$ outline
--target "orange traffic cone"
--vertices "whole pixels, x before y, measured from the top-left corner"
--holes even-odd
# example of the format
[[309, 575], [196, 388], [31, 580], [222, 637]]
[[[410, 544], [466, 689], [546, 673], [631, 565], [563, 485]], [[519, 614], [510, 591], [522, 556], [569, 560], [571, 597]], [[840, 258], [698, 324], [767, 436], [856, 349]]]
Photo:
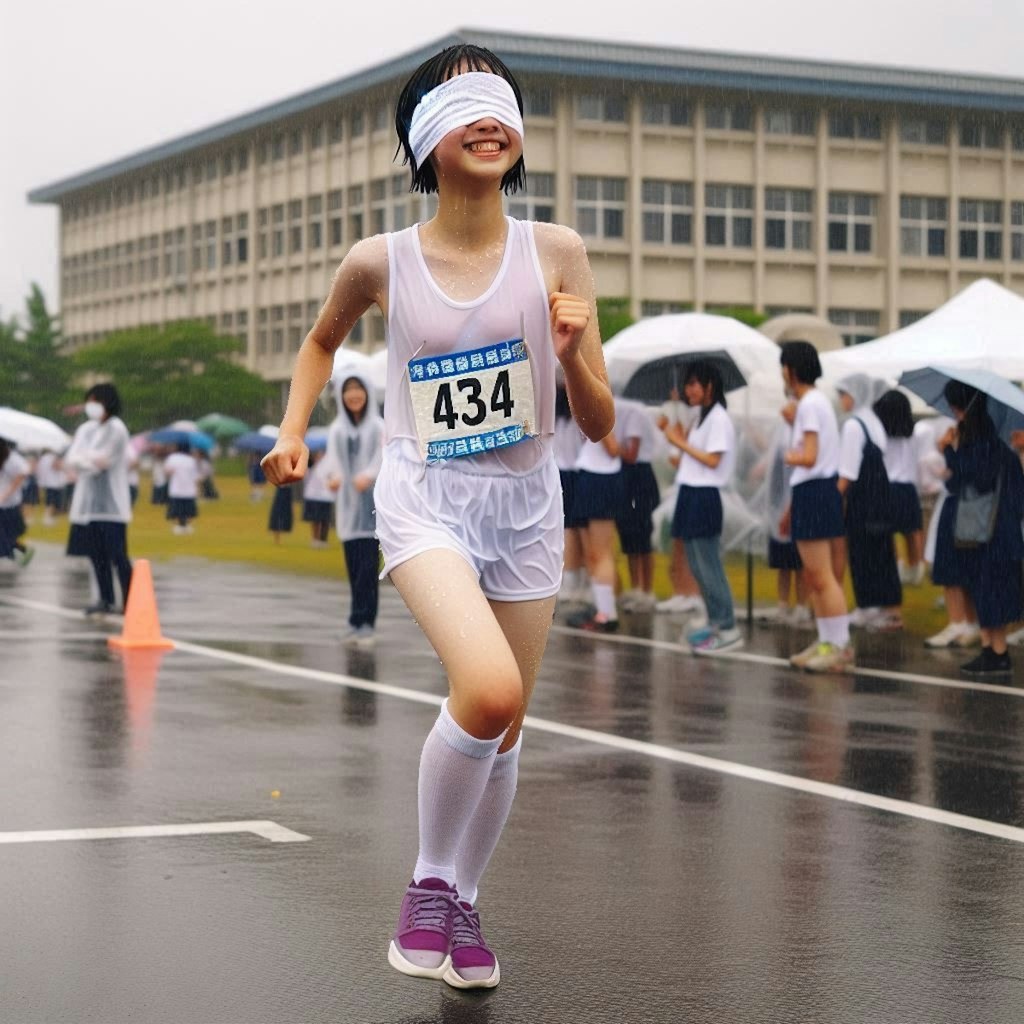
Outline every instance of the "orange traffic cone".
[[125, 613], [122, 636], [108, 638], [108, 646], [119, 649], [146, 648], [170, 649], [174, 647], [173, 642], [165, 638], [161, 634], [150, 564], [145, 558], [134, 561], [131, 583]]

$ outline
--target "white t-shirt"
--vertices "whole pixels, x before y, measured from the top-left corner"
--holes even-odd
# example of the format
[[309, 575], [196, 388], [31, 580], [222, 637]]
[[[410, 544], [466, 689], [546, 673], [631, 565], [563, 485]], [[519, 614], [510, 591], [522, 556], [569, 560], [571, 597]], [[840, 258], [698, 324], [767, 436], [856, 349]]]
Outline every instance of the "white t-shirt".
[[828, 398], [816, 388], [810, 388], [799, 401], [793, 428], [794, 450], [803, 451], [803, 441], [805, 433], [815, 433], [817, 437], [817, 459], [813, 467], [795, 466], [791, 480], [792, 487], [809, 480], [833, 478], [837, 473], [839, 465], [839, 433], [835, 412]]
[[307, 501], [317, 501], [329, 503], [333, 503], [335, 499], [335, 493], [331, 491], [328, 485], [328, 479], [332, 474], [332, 466], [329, 459], [325, 455], [310, 469], [305, 478], [303, 490], [303, 498]]
[[168, 496], [177, 499], [195, 499], [198, 495], [198, 482], [200, 478], [200, 466], [192, 455], [181, 452], [176, 452], [168, 456], [164, 461], [163, 465], [168, 477]]
[[890, 483], [911, 484], [918, 486], [918, 459], [917, 446], [913, 438], [888, 438], [884, 453], [884, 462]]
[[569, 471], [574, 469], [581, 448], [585, 438], [573, 418], [557, 417], [555, 423], [552, 445], [556, 465], [560, 470]]
[[610, 456], [602, 442], [593, 442], [585, 438], [574, 466], [577, 470], [586, 471], [593, 473], [610, 475], [619, 472], [622, 467], [621, 459], [617, 456]]
[[879, 447], [884, 454], [888, 437], [881, 422], [872, 410], [862, 407], [849, 416], [842, 426], [840, 445], [839, 470], [840, 477], [852, 481], [859, 479], [865, 441], [865, 432], [858, 419], [863, 423], [871, 440]]
[[15, 489], [10, 496], [5, 498], [7, 492], [17, 478], [24, 476], [29, 473], [29, 464], [18, 452], [11, 450], [3, 466], [0, 470], [0, 508], [18, 508], [22, 504], [23, 484]]
[[640, 440], [635, 463], [649, 463], [654, 460], [656, 453], [657, 430], [645, 407], [640, 403], [629, 400], [615, 399], [616, 423], [615, 432], [621, 446], [633, 438]]
[[736, 436], [734, 426], [727, 412], [721, 405], [716, 403], [708, 412], [703, 421], [692, 427], [688, 436], [688, 444], [699, 451], [715, 454], [720, 453], [722, 457], [716, 467], [709, 467], [687, 453], [683, 453], [675, 478], [677, 484], [695, 487], [725, 487], [730, 481], [735, 462], [736, 448]]
[[63, 470], [56, 467], [58, 456], [52, 452], [46, 452], [40, 458], [37, 464], [36, 475], [39, 486], [45, 489], [60, 489], [66, 486], [67, 476]]

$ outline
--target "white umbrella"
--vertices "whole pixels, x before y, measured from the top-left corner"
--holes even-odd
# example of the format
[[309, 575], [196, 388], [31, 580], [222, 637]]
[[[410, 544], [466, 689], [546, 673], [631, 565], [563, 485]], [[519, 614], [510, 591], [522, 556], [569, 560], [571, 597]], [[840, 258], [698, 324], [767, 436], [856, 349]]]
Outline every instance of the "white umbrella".
[[56, 424], [45, 418], [21, 412], [8, 407], [0, 407], [0, 436], [15, 443], [21, 450], [40, 450], [45, 449], [61, 452], [70, 445], [71, 437]]

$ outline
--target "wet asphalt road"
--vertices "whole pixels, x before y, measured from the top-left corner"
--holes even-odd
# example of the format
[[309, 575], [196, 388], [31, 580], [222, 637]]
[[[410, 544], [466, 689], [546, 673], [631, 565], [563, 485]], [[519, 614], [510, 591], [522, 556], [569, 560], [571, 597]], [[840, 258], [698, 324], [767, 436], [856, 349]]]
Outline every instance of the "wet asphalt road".
[[[502, 963], [502, 985], [491, 994], [466, 994], [394, 973], [385, 952], [416, 848], [415, 791], [419, 750], [437, 709], [413, 697], [444, 694], [443, 670], [390, 587], [384, 586], [376, 650], [347, 650], [338, 644], [347, 602], [343, 585], [188, 560], [154, 566], [165, 634], [199, 645], [129, 665], [101, 641], [108, 627], [22, 603], [79, 608], [89, 600], [84, 569], [45, 547], [27, 572], [0, 571], [1, 832], [269, 819], [310, 839], [286, 844], [246, 834], [3, 844], [0, 834], [0, 1021], [7, 1022], [687, 1022], [750, 1024], [1013, 1022], [1024, 1021], [1024, 832], [998, 837], [847, 801], [848, 790], [1024, 829], [1022, 690], [972, 689], [955, 684], [957, 656], [924, 654], [917, 643], [887, 636], [864, 643], [863, 664], [936, 679], [805, 677], [773, 661], [808, 638], [755, 629], [743, 660], [694, 660], [671, 648], [553, 632], [525, 737], [518, 802], [480, 893], [485, 930]], [[758, 768], [835, 787], [819, 794], [727, 772], [722, 765]], [[637, 634], [672, 640], [680, 620], [632, 621]], [[410, 693], [379, 693], [347, 686], [346, 678], [389, 684]], [[702, 767], [670, 760], [679, 750], [716, 759]]]

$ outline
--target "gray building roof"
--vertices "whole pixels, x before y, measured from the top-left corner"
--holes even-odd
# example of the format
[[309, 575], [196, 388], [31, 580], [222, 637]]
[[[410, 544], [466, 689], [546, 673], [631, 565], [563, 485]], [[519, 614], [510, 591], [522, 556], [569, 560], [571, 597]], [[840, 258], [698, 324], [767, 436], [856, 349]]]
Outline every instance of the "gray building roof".
[[496, 51], [514, 72], [565, 78], [595, 78], [632, 83], [743, 91], [758, 95], [793, 95], [822, 100], [918, 105], [980, 112], [1024, 113], [1024, 80], [856, 64], [846, 64], [492, 32], [483, 30], [463, 29], [374, 67], [31, 191], [27, 197], [34, 203], [58, 202], [70, 193], [231, 139], [235, 136], [265, 128], [285, 119], [403, 78], [442, 47], [463, 41], [481, 45]]

